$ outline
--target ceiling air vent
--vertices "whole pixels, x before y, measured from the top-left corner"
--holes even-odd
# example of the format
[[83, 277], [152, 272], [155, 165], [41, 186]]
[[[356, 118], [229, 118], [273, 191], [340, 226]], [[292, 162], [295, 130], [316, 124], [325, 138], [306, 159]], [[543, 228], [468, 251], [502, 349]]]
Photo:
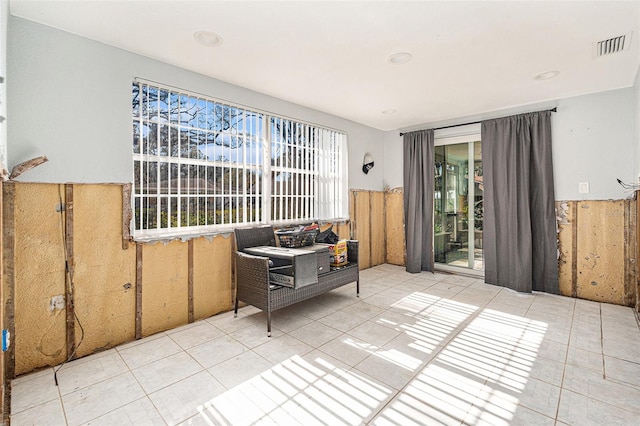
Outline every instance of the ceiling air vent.
[[616, 53], [621, 52], [628, 49], [630, 45], [631, 41], [631, 33], [626, 34], [614, 37], [604, 40], [598, 42], [594, 44], [596, 57], [602, 57], [609, 56]]

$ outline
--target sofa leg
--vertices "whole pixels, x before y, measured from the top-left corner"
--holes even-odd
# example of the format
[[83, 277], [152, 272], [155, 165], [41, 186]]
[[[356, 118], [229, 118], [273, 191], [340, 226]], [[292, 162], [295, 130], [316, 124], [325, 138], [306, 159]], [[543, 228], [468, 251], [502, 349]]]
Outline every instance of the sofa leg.
[[357, 297], [359, 298], [360, 289], [359, 280], [359, 278], [356, 282]]
[[234, 314], [234, 318], [237, 318], [238, 308], [238, 300], [236, 296], [235, 303]]
[[271, 337], [271, 313], [269, 310], [267, 313], [267, 336], [270, 337]]

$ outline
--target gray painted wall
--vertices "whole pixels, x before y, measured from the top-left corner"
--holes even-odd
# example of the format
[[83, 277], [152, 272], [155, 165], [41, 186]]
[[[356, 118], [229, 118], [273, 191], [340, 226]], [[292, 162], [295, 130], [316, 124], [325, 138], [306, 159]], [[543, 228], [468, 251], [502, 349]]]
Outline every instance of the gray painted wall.
[[[70, 34], [14, 17], [9, 17], [7, 81], [9, 166], [39, 155], [48, 155], [49, 162], [21, 176], [18, 180], [49, 182], [130, 182], [132, 171], [131, 150], [130, 85], [133, 77], [140, 77], [283, 115], [346, 131], [349, 135], [349, 188], [378, 190], [402, 186], [402, 141], [397, 131], [383, 132], [341, 118], [303, 107]], [[436, 123], [423, 124], [408, 130], [454, 124], [558, 106], [558, 112], [553, 115], [554, 158], [557, 200], [588, 199], [621, 199], [631, 195], [617, 184], [616, 178], [635, 183], [640, 173], [640, 74], [633, 88], [622, 89]], [[373, 156], [377, 166], [366, 175], [361, 172], [362, 160], [367, 151]], [[578, 194], [579, 181], [590, 181], [590, 194]]]
[[636, 75], [635, 83], [634, 87], [635, 91], [635, 136], [635, 143], [633, 159], [634, 159], [634, 178], [635, 183], [640, 183], [640, 66]]
[[0, 162], [4, 168], [7, 168], [7, 124], [6, 120], [7, 114], [7, 84], [6, 80], [7, 76], [6, 61], [7, 34], [8, 18], [9, 14], [8, 1], [4, 0], [0, 0]]
[[[408, 130], [438, 127], [452, 124], [469, 122], [525, 112], [545, 109], [557, 106], [559, 111], [552, 115], [552, 128], [555, 189], [556, 200], [573, 200], [622, 199], [630, 196], [631, 192], [625, 190], [616, 182], [617, 177], [626, 182], [635, 181], [638, 168], [634, 161], [634, 152], [638, 145], [638, 135], [636, 129], [638, 124], [637, 105], [637, 83], [635, 88], [629, 88], [570, 98], [562, 99], [552, 102], [462, 118], [452, 121], [436, 123], [429, 123], [414, 127]], [[385, 185], [392, 188], [402, 186], [402, 139], [397, 131], [385, 133], [384, 139], [385, 151]], [[577, 184], [582, 181], [590, 182], [590, 192], [586, 194], [579, 194]]]
[[349, 139], [349, 188], [379, 190], [383, 189], [383, 167], [377, 166], [366, 175], [361, 171], [363, 155], [369, 151], [380, 165], [383, 159], [383, 132], [348, 120], [290, 103], [97, 42], [15, 17], [9, 17], [8, 50], [8, 96], [11, 119], [8, 126], [10, 166], [40, 155], [47, 155], [50, 161], [20, 176], [21, 181], [98, 183], [117, 182], [131, 182], [132, 176], [131, 85], [133, 78], [138, 77], [289, 117], [345, 131]]
[[[565, 99], [558, 101], [558, 111], [555, 115], [552, 129], [556, 198], [560, 200], [574, 200], [621, 199], [629, 197], [632, 193], [623, 189], [616, 181], [617, 177], [626, 182], [635, 182], [634, 171], [633, 154], [635, 143], [635, 128], [637, 121], [635, 110], [635, 92], [633, 88], [627, 88], [584, 96]], [[581, 180], [590, 182], [590, 194], [578, 194], [578, 184]]]

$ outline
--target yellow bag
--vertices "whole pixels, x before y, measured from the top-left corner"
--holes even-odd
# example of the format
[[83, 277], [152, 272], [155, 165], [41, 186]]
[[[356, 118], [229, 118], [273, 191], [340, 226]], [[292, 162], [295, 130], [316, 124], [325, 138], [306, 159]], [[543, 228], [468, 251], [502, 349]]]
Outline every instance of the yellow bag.
[[348, 263], [347, 254], [347, 240], [339, 240], [337, 243], [329, 245], [330, 263], [331, 266], [343, 266]]

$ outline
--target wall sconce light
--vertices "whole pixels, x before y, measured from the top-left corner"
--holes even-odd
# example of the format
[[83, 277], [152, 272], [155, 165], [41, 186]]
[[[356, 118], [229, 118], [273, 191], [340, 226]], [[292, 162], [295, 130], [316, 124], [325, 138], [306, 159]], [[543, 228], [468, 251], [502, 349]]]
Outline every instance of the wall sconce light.
[[373, 168], [374, 166], [374, 161], [372, 157], [368, 152], [364, 155], [362, 171], [366, 174], [368, 174], [369, 170]]

